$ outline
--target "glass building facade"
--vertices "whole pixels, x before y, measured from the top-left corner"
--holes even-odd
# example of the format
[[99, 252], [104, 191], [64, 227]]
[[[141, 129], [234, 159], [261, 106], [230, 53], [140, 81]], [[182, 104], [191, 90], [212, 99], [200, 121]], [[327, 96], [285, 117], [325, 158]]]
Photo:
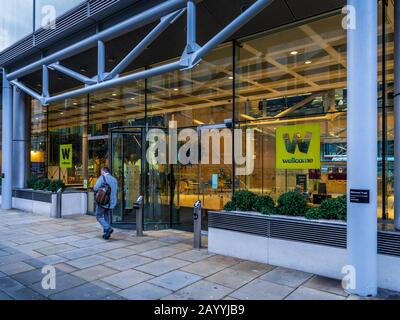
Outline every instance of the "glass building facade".
[[60, 16], [69, 10], [75, 7], [79, 4], [85, 2], [85, 0], [15, 0], [11, 1], [5, 0], [1, 0], [0, 5], [1, 9], [0, 14], [0, 52], [4, 50], [25, 37], [31, 34], [36, 30], [50, 25], [54, 19]]
[[[205, 210], [221, 210], [230, 199], [235, 190], [246, 189], [262, 194], [271, 195], [275, 200], [283, 193], [299, 189], [306, 194], [310, 206], [318, 206], [324, 199], [346, 195], [347, 184], [347, 37], [342, 25], [343, 14], [334, 12], [302, 22], [221, 45], [205, 58], [200, 65], [190, 71], [174, 72], [44, 107], [33, 100], [31, 108], [32, 122], [31, 174], [62, 180], [70, 187], [88, 189], [90, 194], [103, 166], [110, 166], [119, 183], [118, 206], [113, 215], [113, 223], [134, 223], [133, 203], [140, 193], [146, 196], [146, 224], [155, 228], [177, 227], [185, 229], [192, 225], [192, 210], [194, 201], [201, 199]], [[149, 165], [144, 156], [149, 143], [144, 139], [148, 129], [155, 128], [167, 131], [170, 121], [176, 121], [179, 130], [223, 123], [227, 119], [233, 119], [234, 128], [255, 129], [254, 172], [247, 176], [235, 175], [235, 165]], [[388, 13], [390, 8], [383, 8], [379, 26], [379, 109], [379, 209], [377, 215], [384, 223], [393, 220], [393, 21]], [[277, 163], [278, 154], [277, 149], [278, 133], [293, 127], [315, 128], [320, 146], [318, 157], [319, 165], [312, 168], [281, 167]], [[73, 167], [68, 169], [60, 169], [60, 145], [73, 145]], [[93, 196], [89, 196], [89, 211], [94, 211]]]

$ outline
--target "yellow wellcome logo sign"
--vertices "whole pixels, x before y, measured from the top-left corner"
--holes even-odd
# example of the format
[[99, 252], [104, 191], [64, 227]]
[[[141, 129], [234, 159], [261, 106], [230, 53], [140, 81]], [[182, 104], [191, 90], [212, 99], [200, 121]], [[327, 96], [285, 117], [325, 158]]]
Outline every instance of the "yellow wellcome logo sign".
[[60, 145], [60, 168], [72, 168], [73, 166], [72, 156], [73, 156], [72, 144], [67, 144], [69, 145]]
[[276, 165], [277, 169], [320, 169], [320, 124], [317, 123], [309, 124], [278, 127], [276, 133]]

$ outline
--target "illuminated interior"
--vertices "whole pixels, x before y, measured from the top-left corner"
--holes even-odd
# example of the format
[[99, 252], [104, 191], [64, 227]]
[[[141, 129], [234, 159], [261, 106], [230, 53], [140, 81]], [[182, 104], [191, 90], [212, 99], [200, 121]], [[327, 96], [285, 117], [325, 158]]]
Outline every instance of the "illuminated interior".
[[[347, 150], [346, 120], [347, 108], [346, 32], [342, 27], [342, 14], [333, 13], [305, 22], [221, 45], [209, 55], [194, 70], [169, 73], [125, 86], [94, 93], [89, 96], [66, 101], [44, 108], [33, 101], [32, 108], [32, 171], [54, 179], [60, 178], [73, 187], [93, 186], [103, 165], [119, 167], [118, 176], [124, 196], [119, 195], [121, 212], [117, 217], [119, 223], [124, 221], [124, 209], [129, 210], [143, 182], [152, 207], [151, 219], [154, 223], [175, 218], [176, 211], [189, 212], [197, 198], [202, 200], [205, 210], [221, 210], [236, 189], [248, 189], [260, 194], [270, 194], [275, 200], [284, 192], [300, 189], [308, 196], [310, 205], [319, 205], [323, 199], [346, 195], [346, 172]], [[144, 126], [167, 128], [170, 121], [176, 121], [180, 129], [223, 123], [227, 119], [233, 119], [236, 128], [255, 129], [254, 171], [252, 175], [231, 177], [234, 172], [232, 165], [180, 165], [144, 168], [135, 143], [141, 146], [137, 130]], [[384, 143], [386, 151], [385, 174], [381, 175], [383, 155], [379, 155], [380, 169], [379, 173], [380, 199], [378, 217], [393, 219], [393, 37], [393, 7], [390, 3], [386, 25], [386, 88], [380, 87], [380, 115], [382, 114], [382, 95], [386, 94], [385, 123], [387, 128], [386, 137], [379, 132], [381, 152]], [[276, 169], [276, 130], [280, 127], [314, 123], [320, 124], [320, 169]], [[63, 144], [73, 144], [73, 169], [59, 169], [59, 146]], [[385, 200], [388, 216], [382, 217], [382, 189], [386, 190]], [[382, 70], [382, 37], [379, 38], [380, 70]], [[142, 177], [143, 172], [147, 172], [147, 178]], [[124, 132], [117, 132], [123, 126]], [[383, 120], [380, 116], [380, 128]]]

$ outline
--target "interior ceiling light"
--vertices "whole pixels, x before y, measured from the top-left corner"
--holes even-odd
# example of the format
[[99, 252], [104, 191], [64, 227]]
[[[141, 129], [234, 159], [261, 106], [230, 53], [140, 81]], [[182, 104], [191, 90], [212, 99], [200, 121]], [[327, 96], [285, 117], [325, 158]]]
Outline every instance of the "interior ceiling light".
[[300, 52], [296, 51], [291, 51], [290, 54], [292, 55], [296, 55]]
[[308, 65], [313, 63], [312, 62], [312, 61], [309, 60], [304, 63]]

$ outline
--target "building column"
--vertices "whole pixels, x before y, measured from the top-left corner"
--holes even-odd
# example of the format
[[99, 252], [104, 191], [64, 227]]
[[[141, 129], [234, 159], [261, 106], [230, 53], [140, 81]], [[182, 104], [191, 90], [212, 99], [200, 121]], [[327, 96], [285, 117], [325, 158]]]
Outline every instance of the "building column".
[[400, 117], [400, 49], [400, 3], [397, 1], [395, 1], [394, 6], [395, 7], [394, 20], [395, 29], [394, 34], [394, 39], [395, 51], [394, 55], [395, 65], [394, 104], [394, 132], [395, 136], [394, 145], [394, 186], [394, 221], [396, 229], [400, 231]]
[[3, 69], [2, 102], [2, 209], [7, 210], [12, 209], [12, 184], [13, 150], [12, 134], [13, 122], [12, 120], [13, 116], [12, 112], [13, 107], [12, 103], [13, 99], [12, 89], [10, 83], [7, 79], [7, 74]]
[[13, 89], [13, 160], [17, 165], [13, 165], [13, 188], [21, 189], [25, 188], [28, 175], [28, 160], [29, 160], [27, 151], [28, 149], [28, 141], [29, 137], [27, 133], [27, 119], [26, 96], [20, 89], [14, 86]]
[[350, 288], [349, 292], [362, 296], [375, 296], [377, 292], [377, 159], [378, 151], [377, 144], [378, 138], [377, 134], [378, 112], [377, 97], [378, 52], [377, 43], [378, 39], [377, 24], [378, 26], [377, 0], [348, 0], [350, 22], [348, 26], [348, 60], [347, 64], [348, 72], [348, 136], [348, 215], [347, 238], [349, 265], [355, 268], [355, 288]]

